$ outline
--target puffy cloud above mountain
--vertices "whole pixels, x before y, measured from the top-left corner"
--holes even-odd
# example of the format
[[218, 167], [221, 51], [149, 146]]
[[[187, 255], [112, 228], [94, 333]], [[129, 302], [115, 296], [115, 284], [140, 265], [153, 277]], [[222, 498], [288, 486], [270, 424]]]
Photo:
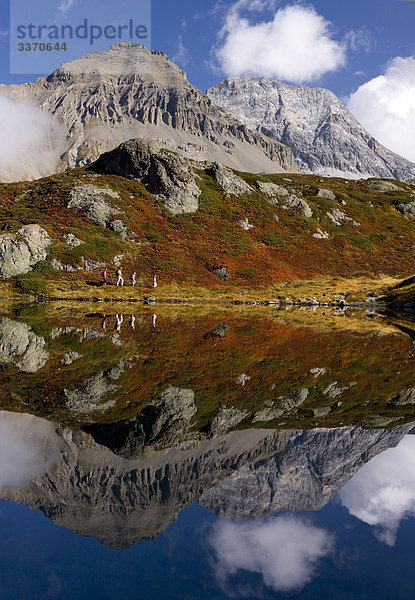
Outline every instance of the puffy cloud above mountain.
[[39, 111], [29, 100], [16, 100], [0, 95], [0, 180], [7, 181], [16, 181], [23, 178], [37, 178], [54, 172], [59, 158], [62, 140], [60, 129], [50, 114]]
[[367, 130], [384, 145], [395, 152], [410, 160], [415, 161], [415, 59], [411, 57], [397, 57], [389, 62], [384, 74], [373, 79], [360, 86], [350, 97], [347, 104], [349, 109]]
[[375, 535], [381, 541], [391, 546], [394, 545], [400, 521], [407, 515], [415, 515], [415, 436], [406, 436], [397, 448], [388, 450], [377, 456], [362, 468], [346, 485], [340, 493], [342, 504], [347, 507], [350, 513], [375, 528]]
[[[326, 73], [337, 69], [345, 64], [346, 60], [345, 44], [334, 40], [331, 34], [331, 24], [311, 6], [290, 5], [275, 12], [272, 20], [253, 23], [245, 16], [248, 7], [246, 0], [239, 0], [227, 13], [225, 23], [219, 35], [219, 40], [214, 51], [220, 70], [230, 77], [249, 73], [298, 83], [316, 80]], [[268, 7], [269, 3], [258, 0], [249, 5], [250, 12]]]
[[215, 566], [217, 577], [225, 588], [228, 581], [239, 569], [261, 574], [265, 585], [277, 591], [287, 592], [300, 589], [310, 581], [315, 574], [318, 561], [330, 553], [332, 546], [332, 539], [329, 533], [298, 518], [283, 516], [267, 520], [239, 523], [228, 521], [220, 521], [216, 523], [210, 541], [214, 551], [216, 560]]

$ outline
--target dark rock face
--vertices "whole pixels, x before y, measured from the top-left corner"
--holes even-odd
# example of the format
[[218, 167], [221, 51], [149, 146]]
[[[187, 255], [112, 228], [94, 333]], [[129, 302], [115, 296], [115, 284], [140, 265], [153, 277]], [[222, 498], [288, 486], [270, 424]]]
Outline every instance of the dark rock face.
[[162, 144], [149, 139], [136, 139], [127, 141], [115, 149], [102, 155], [93, 165], [94, 170], [101, 173], [109, 173], [139, 180], [150, 193], [159, 195], [165, 198], [164, 206], [174, 214], [195, 213], [199, 206], [198, 202], [201, 191], [196, 184], [191, 161], [166, 149]]
[[195, 395], [193, 390], [169, 387], [161, 395], [159, 402], [148, 406], [134, 419], [109, 425], [94, 425], [87, 429], [96, 442], [108, 447], [117, 455], [130, 459], [141, 457], [152, 449], [160, 449], [173, 446], [178, 443], [197, 436], [188, 433], [191, 419], [197, 411], [195, 404]]

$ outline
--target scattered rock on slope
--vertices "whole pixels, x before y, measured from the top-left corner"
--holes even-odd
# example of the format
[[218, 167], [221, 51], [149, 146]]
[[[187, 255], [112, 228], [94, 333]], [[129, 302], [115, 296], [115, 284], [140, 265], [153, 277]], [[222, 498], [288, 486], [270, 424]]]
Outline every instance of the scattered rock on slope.
[[284, 208], [290, 209], [305, 217], [310, 218], [313, 216], [313, 211], [307, 202], [301, 198], [300, 198], [285, 188], [274, 183], [257, 181], [256, 184], [259, 190], [266, 195], [269, 199], [275, 203], [278, 203], [278, 198], [282, 199], [282, 203], [285, 205]]
[[332, 200], [335, 200], [336, 197], [334, 193], [330, 190], [319, 188], [317, 196], [319, 197]]
[[95, 171], [114, 174], [138, 180], [143, 184], [150, 193], [164, 197], [164, 205], [173, 215], [193, 213], [198, 210], [201, 191], [196, 184], [191, 161], [166, 149], [161, 143], [148, 139], [137, 139], [127, 141], [114, 150], [104, 154], [92, 165]]
[[226, 196], [230, 197], [233, 196], [240, 196], [244, 194], [252, 194], [253, 190], [242, 178], [238, 176], [230, 169], [216, 162], [215, 162], [209, 171], [215, 180], [222, 188]]
[[384, 193], [391, 192], [402, 192], [402, 188], [401, 188], [392, 182], [388, 181], [376, 180], [371, 180], [366, 182], [367, 186], [376, 191]]
[[110, 203], [109, 198], [119, 200], [120, 197], [118, 193], [108, 188], [103, 188], [95, 186], [90, 185], [78, 186], [69, 192], [68, 197], [67, 208], [78, 211], [85, 209], [88, 217], [94, 224], [102, 227], [111, 229], [119, 235], [124, 240], [127, 236], [127, 231], [121, 220], [111, 218], [115, 215], [119, 215], [121, 211]]
[[340, 227], [342, 223], [342, 221], [349, 222], [353, 225], [355, 226], [359, 226], [360, 224], [350, 217], [343, 212], [336, 208], [335, 208], [331, 210], [333, 211], [327, 213], [327, 215], [330, 220], [335, 226]]
[[53, 243], [46, 231], [36, 224], [30, 224], [22, 227], [14, 234], [7, 233], [0, 236], [0, 276], [6, 278], [11, 277], [29, 272], [34, 265], [40, 261], [45, 260], [47, 256], [47, 249]]
[[223, 281], [225, 281], [229, 280], [230, 277], [226, 267], [220, 267], [222, 268], [215, 269], [213, 272], [217, 277]]
[[415, 217], [415, 202], [408, 202], [410, 203], [402, 204], [398, 204], [396, 205], [396, 209], [400, 212], [406, 217]]

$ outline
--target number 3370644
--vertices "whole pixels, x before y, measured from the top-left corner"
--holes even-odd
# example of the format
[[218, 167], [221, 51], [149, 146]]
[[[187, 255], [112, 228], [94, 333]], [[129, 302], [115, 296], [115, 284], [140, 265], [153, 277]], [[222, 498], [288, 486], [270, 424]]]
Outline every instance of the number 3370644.
[[25, 51], [27, 52], [38, 51], [44, 52], [45, 51], [49, 52], [54, 51], [67, 51], [67, 47], [65, 42], [61, 43], [57, 42], [58, 43], [44, 43], [33, 42], [29, 43], [18, 43], [18, 51], [22, 52]]

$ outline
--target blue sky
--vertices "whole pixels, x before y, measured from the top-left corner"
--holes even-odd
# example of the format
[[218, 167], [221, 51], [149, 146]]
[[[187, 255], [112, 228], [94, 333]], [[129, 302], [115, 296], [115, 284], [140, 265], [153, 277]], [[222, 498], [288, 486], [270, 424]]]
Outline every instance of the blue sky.
[[[370, 41], [369, 47], [359, 47], [349, 51], [346, 65], [334, 71], [309, 84], [327, 87], [340, 96], [347, 95], [365, 81], [381, 74], [387, 61], [397, 56], [408, 56], [413, 53], [415, 41], [415, 2], [402, 0], [316, 0], [312, 3], [317, 13], [332, 23], [333, 39], [342, 40], [349, 31], [365, 33]], [[211, 50], [216, 41], [216, 37], [223, 24], [226, 12], [235, 3], [225, 0], [219, 2], [200, 0], [196, 3], [185, 0], [152, 0], [152, 48], [167, 51], [168, 57], [177, 57], [188, 73], [189, 80], [203, 90], [224, 78], [226, 74], [213, 71], [209, 64], [211, 60]], [[10, 75], [8, 39], [5, 33], [0, 36], [0, 82], [5, 83], [19, 83], [35, 79], [36, 75]], [[2, 1], [0, 8], [0, 31], [4, 32], [9, 29], [9, 3]], [[252, 23], [272, 18], [272, 9], [262, 12], [252, 12], [249, 16]], [[114, 3], [102, 0], [103, 13], [107, 4], [109, 13], [113, 14]], [[276, 10], [292, 2], [276, 2]], [[134, 7], [136, 3], [131, 1], [131, 14], [134, 15]], [[75, 6], [72, 10], [79, 13], [83, 10]], [[180, 39], [183, 47], [180, 53]]]
[[[302, 85], [325, 87], [331, 90], [344, 101], [363, 126], [384, 145], [415, 162], [415, 0], [279, 0], [200, 0], [196, 3], [185, 0], [119, 0], [115, 3], [107, 0], [43, 0], [35, 3], [30, 0], [12, 0], [12, 13], [23, 19], [35, 19], [37, 15], [41, 23], [53, 23], [57, 13], [65, 13], [67, 22], [78, 22], [86, 17], [98, 24], [122, 22], [130, 18], [140, 21], [140, 8], [146, 3], [151, 7], [151, 40], [146, 44], [155, 50], [161, 50], [188, 72], [188, 80], [203, 91], [231, 75], [255, 74]], [[43, 60], [32, 60], [30, 75], [10, 74], [25, 71], [10, 70], [9, 49], [9, 20], [10, 8], [8, 0], [2, 0], [0, 7], [0, 82], [6, 84], [33, 81], [38, 76], [49, 73], [61, 63], [93, 50], [104, 50], [112, 44], [110, 40], [102, 39], [92, 47], [87, 42], [71, 46], [71, 52], [55, 53], [52, 62], [43, 52]], [[29, 63], [27, 56], [14, 50], [18, 59]]]

